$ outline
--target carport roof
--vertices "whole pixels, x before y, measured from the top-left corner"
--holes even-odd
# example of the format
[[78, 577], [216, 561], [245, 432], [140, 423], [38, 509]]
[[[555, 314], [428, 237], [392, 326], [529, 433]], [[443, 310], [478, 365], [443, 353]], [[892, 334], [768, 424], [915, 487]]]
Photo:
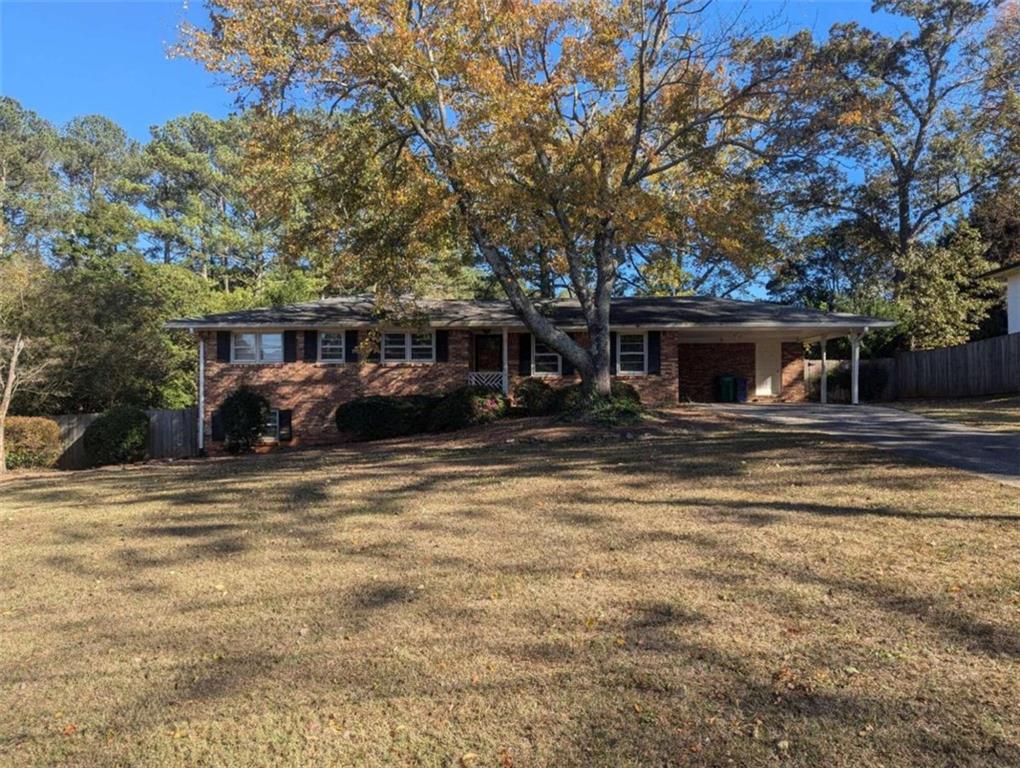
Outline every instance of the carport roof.
[[[404, 299], [395, 306], [379, 307], [370, 295], [331, 298], [291, 305], [214, 314], [171, 321], [166, 327], [185, 329], [266, 328], [367, 327], [403, 319], [434, 327], [475, 328], [499, 327], [524, 328], [523, 324], [508, 301], [486, 300]], [[688, 296], [684, 297], [617, 297], [611, 301], [610, 319], [612, 326], [668, 329], [693, 328], [734, 329], [863, 329], [893, 326], [892, 322], [859, 315], [826, 312], [761, 301], [741, 301], [721, 298]], [[585, 324], [580, 304], [571, 298], [539, 302], [541, 312], [561, 328], [584, 328]]]

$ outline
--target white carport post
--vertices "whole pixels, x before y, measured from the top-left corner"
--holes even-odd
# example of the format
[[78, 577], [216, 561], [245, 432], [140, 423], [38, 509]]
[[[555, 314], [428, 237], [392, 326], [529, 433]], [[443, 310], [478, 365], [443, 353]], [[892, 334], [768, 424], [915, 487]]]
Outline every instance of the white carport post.
[[826, 350], [827, 344], [827, 336], [822, 336], [820, 341], [821, 359], [820, 390], [820, 400], [821, 404], [827, 404], [827, 354]]
[[853, 333], [849, 335], [851, 346], [851, 402], [855, 405], [859, 404], [859, 369], [860, 347], [861, 338], [863, 334], [859, 333]]
[[509, 380], [508, 357], [508, 332], [505, 326], [502, 329], [502, 391], [505, 396], [509, 394]]

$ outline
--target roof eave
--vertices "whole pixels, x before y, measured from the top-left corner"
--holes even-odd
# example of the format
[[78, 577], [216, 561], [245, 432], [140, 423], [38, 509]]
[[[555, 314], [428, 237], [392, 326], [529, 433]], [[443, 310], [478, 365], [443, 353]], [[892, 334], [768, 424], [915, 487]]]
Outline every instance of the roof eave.
[[[623, 323], [611, 323], [611, 327], [656, 330], [678, 330], [723, 331], [737, 329], [750, 331], [757, 330], [791, 330], [798, 331], [829, 330], [862, 331], [894, 327], [896, 322], [867, 318], [814, 322], [755, 321], [751, 322], [711, 323], [684, 322], [680, 323], [645, 322]], [[197, 320], [166, 321], [164, 328], [175, 330], [223, 330], [257, 328], [288, 328], [297, 329], [322, 327], [365, 328], [379, 327], [379, 323], [364, 321], [284, 321], [274, 321], [256, 322], [250, 321], [212, 322]], [[493, 327], [526, 328], [522, 321], [511, 322], [494, 318], [490, 321], [431, 323], [429, 327], [457, 329], [481, 329]], [[557, 324], [561, 328], [567, 330], [584, 330], [586, 326], [575, 324]]]

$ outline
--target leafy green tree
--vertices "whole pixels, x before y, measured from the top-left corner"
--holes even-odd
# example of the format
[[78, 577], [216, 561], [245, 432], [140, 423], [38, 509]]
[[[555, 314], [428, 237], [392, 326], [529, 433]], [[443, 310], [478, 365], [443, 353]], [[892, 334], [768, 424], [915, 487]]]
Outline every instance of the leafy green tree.
[[928, 349], [966, 343], [996, 300], [995, 288], [977, 278], [994, 266], [985, 256], [986, 248], [977, 230], [964, 221], [945, 233], [937, 242], [914, 248], [903, 265], [904, 279], [898, 302], [904, 308], [903, 331], [909, 349]]
[[59, 170], [69, 198], [71, 211], [54, 243], [53, 252], [58, 262], [77, 267], [92, 260], [137, 252], [142, 217], [136, 208], [142, 189], [140, 181], [139, 148], [118, 125], [103, 116], [91, 115], [72, 119], [61, 133]]
[[0, 96], [0, 259], [16, 252], [41, 257], [59, 217], [61, 194], [54, 168], [59, 150], [57, 133], [51, 125], [34, 113], [25, 109], [15, 99]]
[[830, 227], [823, 227], [795, 241], [789, 258], [782, 263], [767, 283], [768, 293], [784, 303], [829, 310], [848, 301], [869, 301], [884, 295], [892, 277], [891, 267], [885, 255], [853, 221], [844, 221]]
[[240, 288], [256, 288], [275, 260], [280, 230], [277, 222], [261, 215], [254, 204], [257, 180], [251, 173], [244, 149], [250, 135], [251, 117], [234, 117], [218, 120], [196, 113], [175, 119], [152, 130], [152, 138], [143, 151], [143, 161], [146, 171], [146, 190], [143, 201], [150, 214], [145, 228], [152, 244], [148, 254], [167, 263], [184, 264], [219, 283], [225, 292]]
[[52, 288], [46, 296], [47, 335], [65, 351], [58, 364], [49, 371], [51, 389], [60, 393], [46, 405], [28, 397], [18, 403], [20, 411], [100, 412], [116, 404], [129, 404], [141, 407], [185, 407], [194, 401], [196, 356], [194, 341], [188, 334], [166, 332], [162, 325], [169, 319], [211, 311], [215, 305], [207, 281], [184, 267], [150, 263], [136, 253], [90, 260], [74, 268], [64, 268], [52, 273]]

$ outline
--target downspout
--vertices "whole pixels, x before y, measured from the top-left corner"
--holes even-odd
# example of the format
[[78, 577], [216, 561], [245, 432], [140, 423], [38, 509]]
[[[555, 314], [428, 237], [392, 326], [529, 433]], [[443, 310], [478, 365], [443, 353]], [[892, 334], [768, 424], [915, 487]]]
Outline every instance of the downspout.
[[204, 390], [205, 368], [205, 341], [200, 332], [198, 336], [199, 343], [198, 347], [199, 353], [198, 378], [198, 391], [197, 426], [198, 430], [197, 437], [197, 444], [199, 455], [204, 451], [204, 413], [205, 401]]

